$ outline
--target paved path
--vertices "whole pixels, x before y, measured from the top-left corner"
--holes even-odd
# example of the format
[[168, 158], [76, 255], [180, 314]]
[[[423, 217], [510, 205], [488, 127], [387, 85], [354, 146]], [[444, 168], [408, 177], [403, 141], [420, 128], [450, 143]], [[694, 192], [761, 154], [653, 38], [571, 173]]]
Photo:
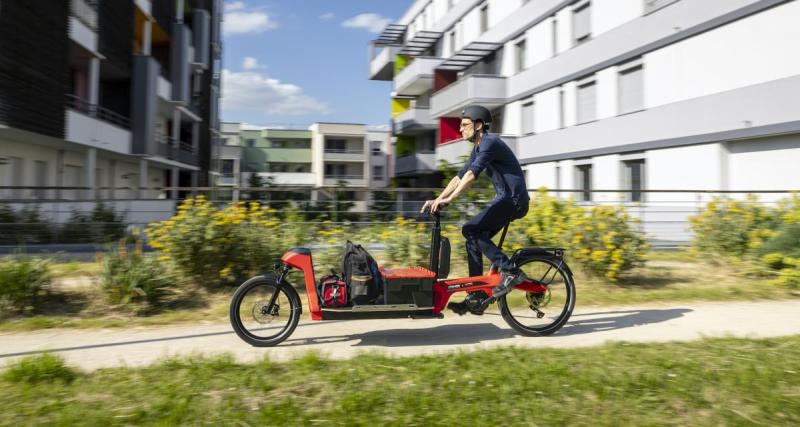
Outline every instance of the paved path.
[[409, 319], [315, 322], [303, 319], [289, 340], [274, 348], [253, 348], [239, 339], [228, 324], [89, 330], [48, 330], [33, 332], [0, 334], [0, 366], [20, 357], [48, 350], [59, 353], [71, 364], [87, 370], [120, 365], [135, 366], [145, 365], [168, 355], [199, 353], [210, 354], [230, 352], [240, 361], [254, 361], [266, 355], [275, 360], [287, 360], [309, 350], [317, 350], [337, 359], [348, 358], [363, 351], [378, 351], [389, 355], [404, 356], [512, 345], [516, 346], [562, 348], [599, 345], [611, 341], [654, 342], [690, 340], [713, 336], [766, 337], [800, 334], [800, 301], [786, 301], [707, 303], [694, 303], [629, 307], [578, 308], [568, 324], [554, 336], [537, 338], [518, 336], [498, 315], [464, 316], [449, 315], [442, 319], [413, 320]]

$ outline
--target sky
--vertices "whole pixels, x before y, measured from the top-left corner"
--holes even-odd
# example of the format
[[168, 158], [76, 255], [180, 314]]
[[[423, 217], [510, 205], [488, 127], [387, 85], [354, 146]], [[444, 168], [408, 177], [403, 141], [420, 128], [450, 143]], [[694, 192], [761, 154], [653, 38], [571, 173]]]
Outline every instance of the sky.
[[388, 126], [390, 118], [390, 102], [391, 82], [368, 80], [368, 45], [386, 25], [395, 21], [412, 5], [413, 0], [225, 0], [222, 92], [222, 117], [224, 121], [243, 122], [255, 125], [306, 125], [316, 122], [336, 122], [361, 123], [373, 126]]

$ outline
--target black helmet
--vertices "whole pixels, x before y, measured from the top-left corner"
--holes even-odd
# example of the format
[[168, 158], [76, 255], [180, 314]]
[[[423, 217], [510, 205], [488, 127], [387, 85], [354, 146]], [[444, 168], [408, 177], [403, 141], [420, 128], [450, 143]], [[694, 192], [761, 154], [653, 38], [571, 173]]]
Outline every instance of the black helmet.
[[484, 123], [484, 132], [488, 132], [489, 129], [492, 122], [491, 112], [486, 108], [482, 106], [478, 105], [472, 105], [466, 107], [461, 114], [461, 118], [468, 118], [473, 121], [473, 123], [479, 120]]

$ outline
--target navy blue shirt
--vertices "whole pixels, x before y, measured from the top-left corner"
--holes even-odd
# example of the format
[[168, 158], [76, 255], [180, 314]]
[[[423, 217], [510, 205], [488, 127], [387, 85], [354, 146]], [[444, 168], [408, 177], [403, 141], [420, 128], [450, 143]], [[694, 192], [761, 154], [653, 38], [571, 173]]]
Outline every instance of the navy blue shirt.
[[461, 179], [468, 170], [472, 171], [476, 179], [484, 169], [492, 182], [497, 194], [496, 199], [510, 198], [518, 202], [526, 202], [530, 200], [527, 190], [524, 175], [519, 162], [511, 149], [497, 136], [493, 134], [485, 134], [480, 143], [475, 145], [469, 159], [457, 175]]

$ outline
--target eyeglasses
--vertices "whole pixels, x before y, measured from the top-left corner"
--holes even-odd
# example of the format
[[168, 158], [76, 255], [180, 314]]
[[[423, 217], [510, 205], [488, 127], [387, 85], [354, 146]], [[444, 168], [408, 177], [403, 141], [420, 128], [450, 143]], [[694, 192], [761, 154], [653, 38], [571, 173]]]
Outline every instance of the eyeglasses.
[[461, 123], [460, 125], [460, 129], [466, 129], [472, 126], [474, 124], [470, 123]]

